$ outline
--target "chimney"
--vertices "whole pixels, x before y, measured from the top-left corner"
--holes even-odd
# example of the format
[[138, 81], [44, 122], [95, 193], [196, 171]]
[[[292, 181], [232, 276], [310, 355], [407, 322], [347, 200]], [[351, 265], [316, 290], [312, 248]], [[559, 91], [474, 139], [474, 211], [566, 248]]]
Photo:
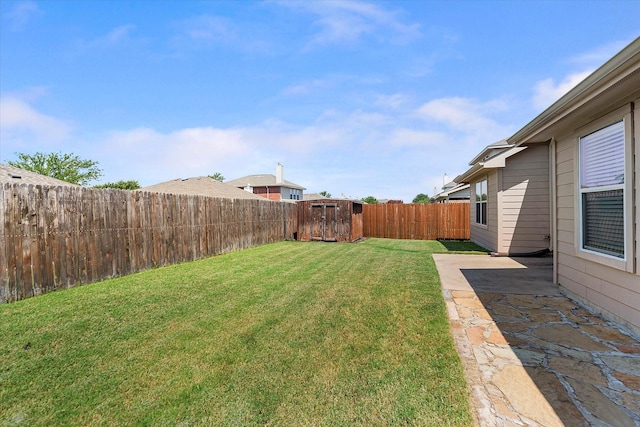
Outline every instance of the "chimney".
[[283, 166], [282, 164], [278, 162], [276, 170], [276, 184], [283, 184], [284, 182], [284, 177]]

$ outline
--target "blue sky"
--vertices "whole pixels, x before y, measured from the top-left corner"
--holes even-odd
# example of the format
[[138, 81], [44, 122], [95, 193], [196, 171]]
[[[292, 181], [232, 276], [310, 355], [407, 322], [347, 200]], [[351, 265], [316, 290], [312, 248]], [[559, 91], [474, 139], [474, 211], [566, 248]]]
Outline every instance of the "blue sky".
[[285, 178], [307, 188], [307, 192], [329, 191], [334, 196], [393, 198], [410, 202], [417, 193], [430, 194], [446, 180], [466, 171], [469, 162], [484, 146], [513, 134], [583, 78], [640, 35], [640, 1], [445, 1], [165, 1], [17, 1], [1, 0], [0, 5], [0, 163], [16, 159], [15, 152], [70, 152], [99, 162], [105, 176], [96, 183], [135, 179], [145, 186], [172, 179], [221, 173], [229, 180], [250, 174], [273, 173], [278, 162], [284, 164]]

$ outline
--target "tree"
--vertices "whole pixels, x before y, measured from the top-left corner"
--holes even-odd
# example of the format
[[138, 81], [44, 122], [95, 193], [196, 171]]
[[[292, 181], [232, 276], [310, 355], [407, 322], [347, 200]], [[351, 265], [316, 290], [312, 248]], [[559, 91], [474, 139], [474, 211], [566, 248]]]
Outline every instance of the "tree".
[[326, 191], [322, 191], [318, 193], [324, 197], [329, 198], [333, 197], [332, 196], [331, 193], [330, 193]]
[[432, 202], [431, 198], [427, 195], [422, 193], [420, 193], [413, 199], [412, 203], [430, 203]]
[[96, 161], [81, 159], [76, 155], [68, 153], [45, 153], [37, 152], [32, 155], [24, 153], [16, 153], [20, 161], [8, 161], [9, 165], [68, 182], [73, 184], [84, 185], [102, 176], [102, 170], [97, 167], [98, 162]]
[[377, 204], [378, 202], [378, 201], [375, 197], [371, 196], [368, 196], [364, 198], [363, 197], [362, 201], [368, 204]]
[[129, 180], [127, 181], [121, 180], [116, 182], [97, 185], [94, 186], [94, 188], [106, 189], [109, 188], [124, 190], [135, 190], [141, 188], [140, 183], [136, 180]]
[[218, 181], [222, 182], [226, 179], [225, 178], [220, 172], [216, 172], [212, 175], [209, 175], [210, 178]]

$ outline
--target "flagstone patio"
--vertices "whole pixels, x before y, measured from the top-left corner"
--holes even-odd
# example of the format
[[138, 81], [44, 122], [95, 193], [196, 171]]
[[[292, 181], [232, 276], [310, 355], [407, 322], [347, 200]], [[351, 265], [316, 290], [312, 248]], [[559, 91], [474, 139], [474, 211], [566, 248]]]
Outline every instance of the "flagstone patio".
[[486, 256], [434, 254], [441, 280], [454, 338], [462, 360], [476, 411], [478, 426], [586, 426], [591, 425], [640, 426], [640, 341], [615, 323], [608, 322], [588, 311], [561, 294], [551, 280], [551, 258], [497, 258]]

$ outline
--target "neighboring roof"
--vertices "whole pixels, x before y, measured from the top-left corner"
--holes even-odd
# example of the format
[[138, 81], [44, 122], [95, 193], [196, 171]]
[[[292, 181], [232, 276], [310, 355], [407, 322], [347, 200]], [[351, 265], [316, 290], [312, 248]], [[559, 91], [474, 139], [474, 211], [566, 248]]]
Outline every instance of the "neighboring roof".
[[81, 187], [78, 185], [74, 184], [54, 178], [19, 168], [4, 164], [0, 164], [0, 184], [9, 183], [55, 186], [64, 186]]
[[303, 195], [303, 200], [317, 200], [328, 199], [328, 198], [318, 193], [306, 193], [304, 194]]
[[479, 161], [476, 163], [468, 170], [454, 179], [455, 182], [464, 183], [468, 183], [470, 179], [482, 171], [490, 169], [502, 168], [506, 166], [506, 159], [515, 155], [527, 148], [527, 146], [509, 146], [511, 147], [488, 158], [484, 161]]
[[[470, 188], [470, 184], [466, 183], [457, 183], [453, 181], [447, 185], [456, 184], [449, 187], [445, 186], [445, 190], [433, 197], [439, 200], [445, 199], [449, 197], [455, 197], [456, 194], [464, 192]], [[462, 198], [470, 198], [468, 192], [462, 194]]]
[[473, 165], [481, 161], [486, 160], [496, 155], [513, 146], [514, 144], [508, 143], [506, 139], [504, 139], [493, 143], [487, 146], [475, 157], [469, 162], [469, 165]]
[[276, 187], [274, 186], [305, 190], [305, 188], [299, 185], [283, 179], [283, 183], [276, 183], [276, 176], [272, 174], [259, 174], [257, 175], [251, 175], [225, 182], [225, 184], [231, 185], [239, 188], [243, 188], [247, 186], [256, 187]]
[[144, 191], [164, 193], [177, 194], [200, 195], [205, 196], [222, 198], [243, 199], [268, 200], [262, 197], [221, 182], [205, 176], [206, 177], [198, 177], [182, 179], [177, 179], [141, 188], [140, 191]]
[[622, 99], [635, 100], [640, 94], [640, 36], [577, 85], [508, 139], [509, 143], [520, 144], [530, 141], [544, 142], [554, 137], [555, 129], [563, 124], [569, 116], [573, 116], [574, 122], [581, 117], [588, 119], [595, 113], [600, 113], [603, 108]]

